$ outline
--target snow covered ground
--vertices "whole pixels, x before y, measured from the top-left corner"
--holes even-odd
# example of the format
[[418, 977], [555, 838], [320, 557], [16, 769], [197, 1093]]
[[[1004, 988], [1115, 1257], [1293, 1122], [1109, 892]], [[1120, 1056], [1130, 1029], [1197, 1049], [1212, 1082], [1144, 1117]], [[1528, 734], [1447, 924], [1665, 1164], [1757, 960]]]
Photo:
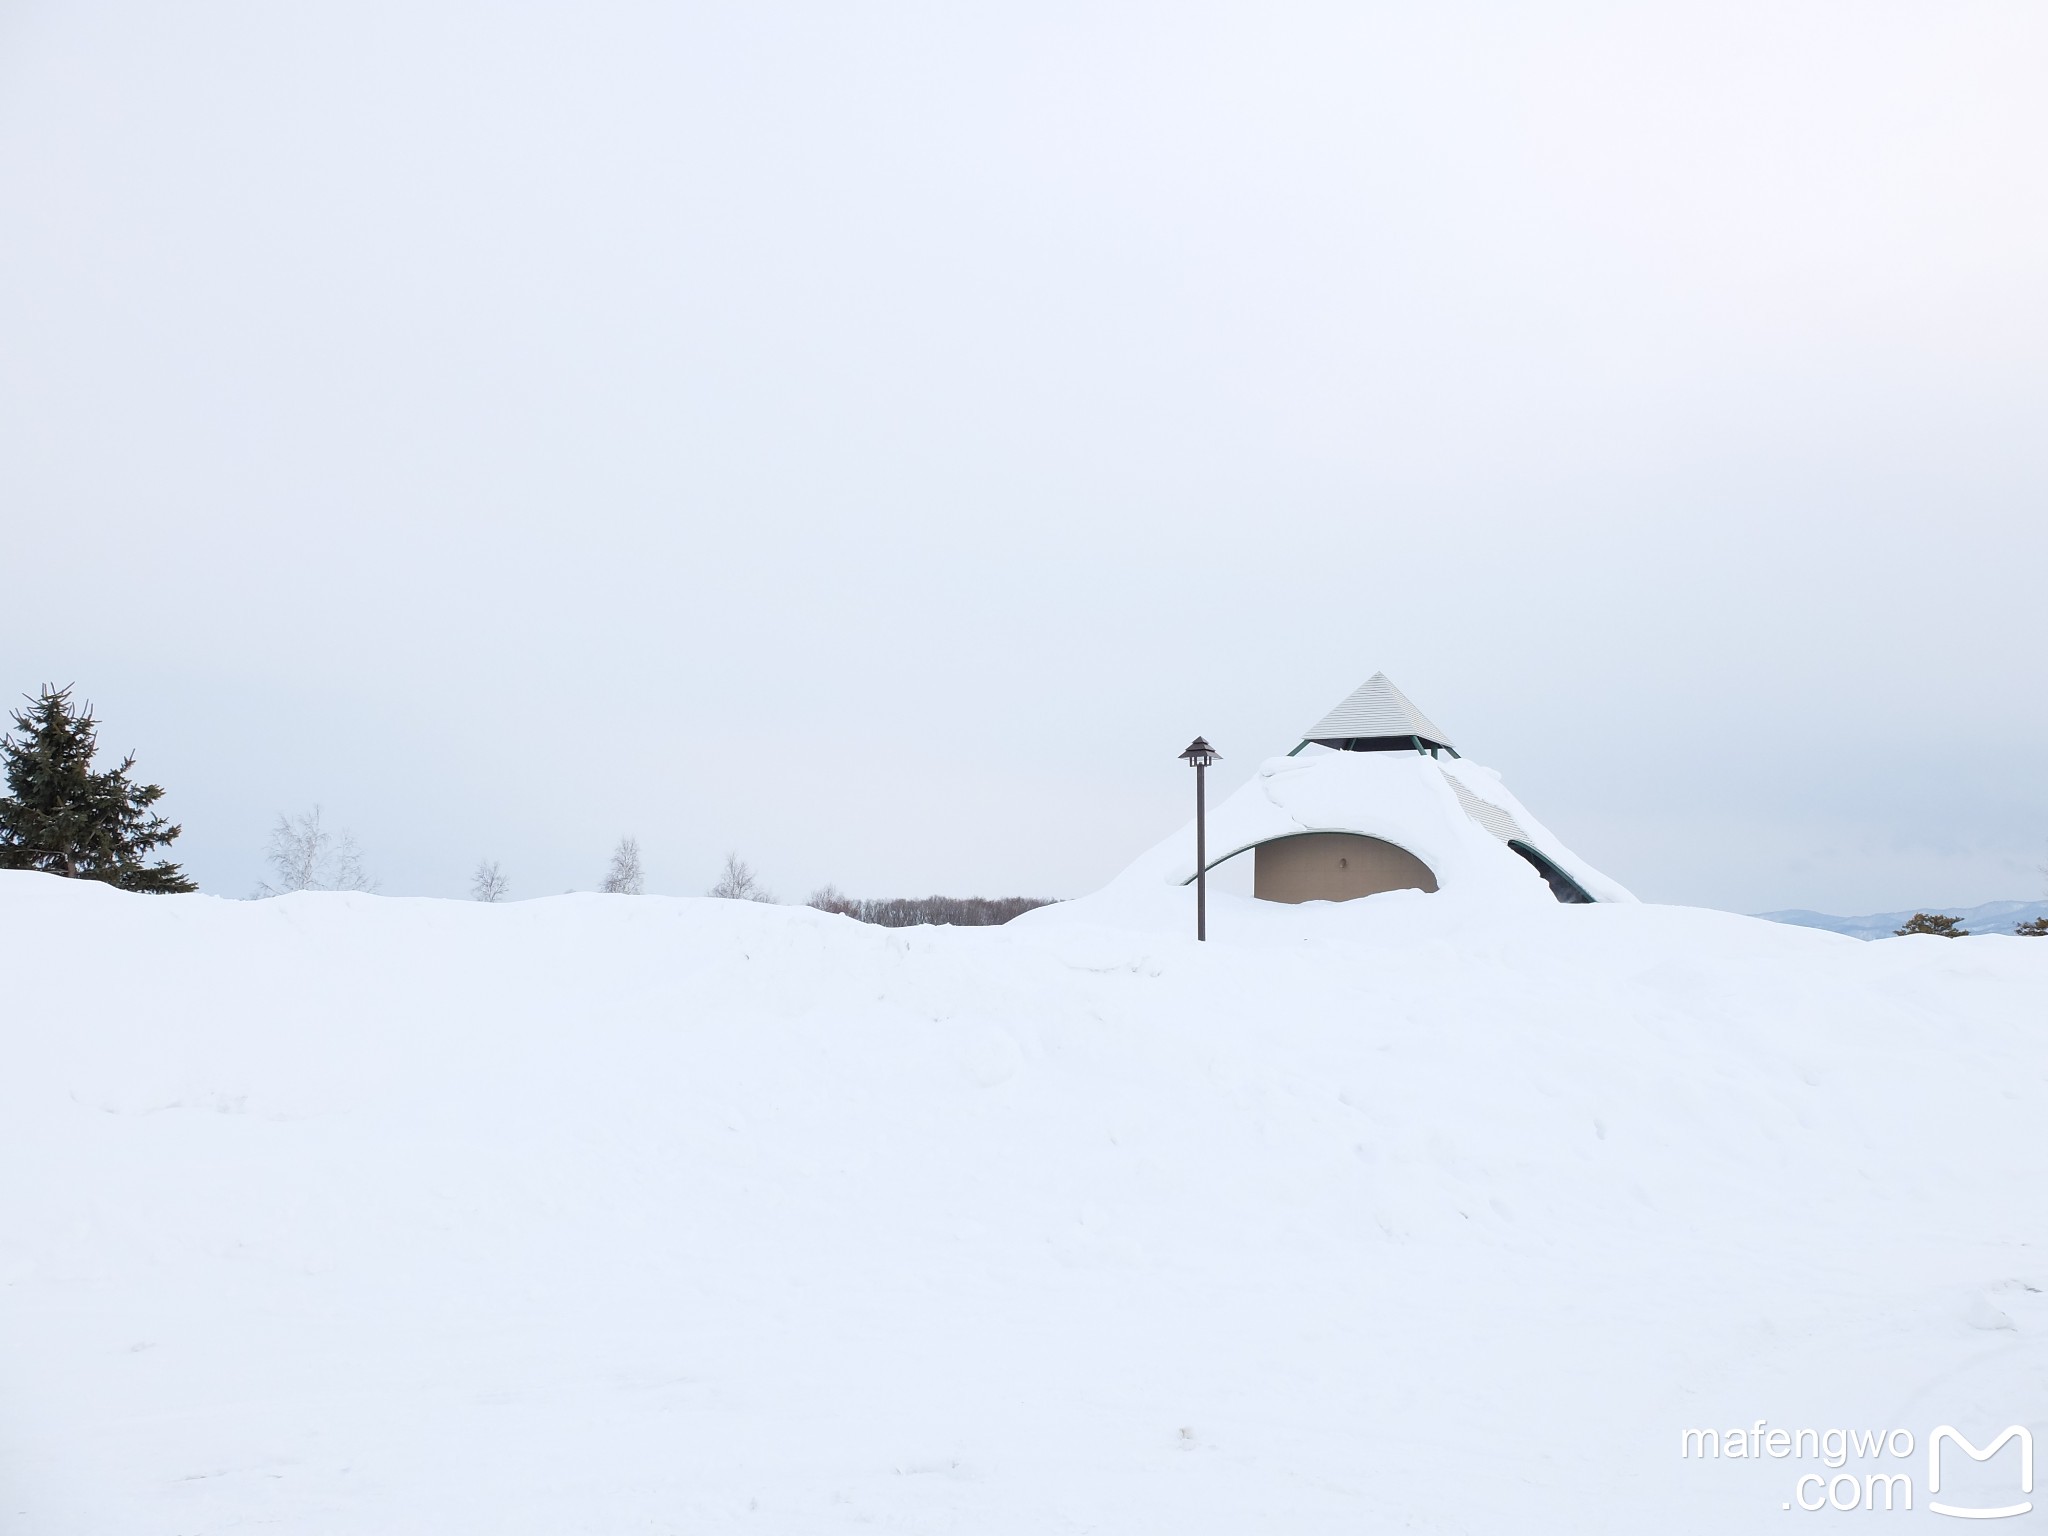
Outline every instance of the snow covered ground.
[[[839, 1532], [1025, 1533], [1692, 1532], [1804, 1529], [1802, 1474], [1866, 1474], [1874, 1460], [1681, 1459], [1686, 1427], [1907, 1430], [1916, 1508], [1851, 1521], [1927, 1528], [1926, 1436], [1951, 1423], [1981, 1443], [2012, 1422], [2048, 1428], [2048, 940], [1854, 940], [1726, 914], [1639, 904], [1487, 910], [1446, 893], [1289, 908], [1215, 898], [1207, 947], [1190, 941], [1192, 892], [1049, 907], [1000, 930], [880, 930], [798, 908], [578, 895], [503, 906], [310, 894], [261, 903], [125, 896], [99, 886], [0, 874], [6, 1060], [0, 1104], [0, 1528], [49, 1536], [164, 1536], [265, 1529], [302, 1533]], [[2015, 1446], [1983, 1466], [1951, 1460], [1941, 1498], [2010, 1492]]]

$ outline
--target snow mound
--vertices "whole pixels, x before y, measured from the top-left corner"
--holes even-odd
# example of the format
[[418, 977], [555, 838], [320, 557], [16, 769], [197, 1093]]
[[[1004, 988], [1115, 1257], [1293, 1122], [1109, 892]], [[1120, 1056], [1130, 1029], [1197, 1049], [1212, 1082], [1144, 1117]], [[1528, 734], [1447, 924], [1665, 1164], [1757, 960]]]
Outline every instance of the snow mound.
[[1856, 941], [1704, 910], [1391, 895], [1305, 909], [1217, 899], [1209, 945], [1192, 943], [1192, 892], [1162, 883], [1141, 903], [1067, 903], [995, 930], [891, 930], [755, 903], [578, 896], [497, 906], [323, 894], [256, 903], [133, 896], [38, 875], [0, 875], [8, 1069], [0, 1077], [0, 1481], [13, 1528], [46, 1536], [142, 1536], [255, 1527], [321, 1533], [811, 1532], [1726, 1532], [1765, 1528], [1811, 1463], [1680, 1459], [1687, 1426], [1960, 1427], [1980, 1444], [2045, 1401], [2048, 1262], [2040, 1246], [2041, 1125], [2048, 1119], [2048, 942]]

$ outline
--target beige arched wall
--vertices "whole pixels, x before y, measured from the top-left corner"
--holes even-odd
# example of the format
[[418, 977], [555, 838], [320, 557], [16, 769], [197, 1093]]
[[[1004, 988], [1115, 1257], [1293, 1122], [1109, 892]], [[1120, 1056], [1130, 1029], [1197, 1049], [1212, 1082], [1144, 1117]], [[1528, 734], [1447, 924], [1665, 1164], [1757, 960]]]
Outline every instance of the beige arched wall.
[[1314, 900], [1343, 901], [1399, 888], [1435, 892], [1439, 886], [1431, 869], [1407, 850], [1385, 840], [1357, 834], [1329, 832], [1304, 834], [1262, 843], [1255, 848], [1254, 895], [1260, 899], [1292, 903]]

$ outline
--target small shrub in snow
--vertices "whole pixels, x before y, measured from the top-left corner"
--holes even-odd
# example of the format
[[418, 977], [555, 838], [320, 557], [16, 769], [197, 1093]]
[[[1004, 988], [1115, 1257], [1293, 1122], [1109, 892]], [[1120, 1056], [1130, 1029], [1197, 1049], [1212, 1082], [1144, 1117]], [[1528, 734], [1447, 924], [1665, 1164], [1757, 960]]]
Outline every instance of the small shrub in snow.
[[2027, 936], [2048, 937], [2048, 915], [2015, 925], [2014, 933], [2019, 936]]
[[1904, 936], [1920, 934], [1952, 938], [1968, 937], [1968, 930], [1961, 926], [1961, 920], [1954, 916], [1939, 914], [1915, 913], [1904, 926], [1894, 931], [1894, 936]]

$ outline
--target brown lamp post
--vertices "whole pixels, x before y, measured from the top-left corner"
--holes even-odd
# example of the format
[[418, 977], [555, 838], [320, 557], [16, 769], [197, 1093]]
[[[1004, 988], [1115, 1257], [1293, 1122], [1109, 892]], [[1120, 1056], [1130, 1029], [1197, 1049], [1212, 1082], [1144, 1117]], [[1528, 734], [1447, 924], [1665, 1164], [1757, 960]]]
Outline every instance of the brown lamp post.
[[1196, 772], [1197, 932], [1198, 940], [1206, 941], [1206, 837], [1205, 814], [1205, 770], [1221, 756], [1199, 735], [1179, 756], [1193, 766]]

